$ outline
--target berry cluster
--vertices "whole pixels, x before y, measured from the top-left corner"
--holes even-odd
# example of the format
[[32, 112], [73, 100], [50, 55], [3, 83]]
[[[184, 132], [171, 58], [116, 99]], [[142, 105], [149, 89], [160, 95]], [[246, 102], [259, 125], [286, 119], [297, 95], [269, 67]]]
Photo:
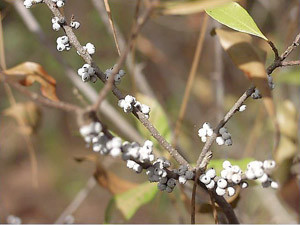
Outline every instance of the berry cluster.
[[65, 2], [65, 0], [52, 0], [52, 2], [56, 3], [56, 6], [59, 7], [59, 8], [64, 6]]
[[18, 225], [22, 224], [22, 220], [18, 217], [13, 215], [10, 215], [6, 218], [7, 224], [11, 224]]
[[202, 127], [202, 129], [201, 127], [198, 131], [198, 135], [201, 139], [202, 142], [206, 142], [208, 137], [212, 136], [213, 132], [213, 130], [208, 122], [205, 122]]
[[227, 146], [231, 146], [232, 144], [231, 134], [228, 131], [225, 127], [221, 127], [223, 128], [220, 128], [219, 133], [221, 135], [216, 138], [216, 143], [219, 145], [223, 145], [225, 144]]
[[251, 95], [251, 97], [254, 99], [258, 99], [262, 98], [262, 96], [260, 92], [256, 87], [254, 91]]
[[[231, 135], [227, 130], [226, 128], [222, 127], [221, 129], [220, 127], [219, 134], [220, 134], [216, 139], [216, 143], [219, 145], [224, 145], [231, 146], [232, 144]], [[208, 122], [205, 122], [202, 127], [198, 131], [198, 135], [201, 139], [202, 142], [206, 142], [208, 138], [209, 137], [213, 135], [213, 130]]]
[[152, 166], [148, 167], [146, 173], [150, 182], [158, 182], [157, 186], [159, 190], [164, 191], [164, 190], [168, 192], [169, 193], [171, 193], [176, 185], [176, 180], [173, 178], [168, 178], [167, 175], [167, 167], [168, 169], [171, 165], [171, 163], [169, 161], [162, 157], [160, 157], [154, 162]]
[[270, 173], [274, 170], [275, 166], [275, 161], [271, 160], [266, 160], [263, 162], [259, 161], [255, 161], [251, 162], [247, 165], [247, 169], [244, 173], [238, 165], [233, 165], [227, 160], [223, 162], [223, 169], [221, 172], [221, 177], [217, 177], [215, 169], [212, 168], [206, 171], [206, 173], [201, 175], [198, 179], [209, 189], [215, 189], [217, 195], [224, 196], [227, 192], [228, 196], [233, 196], [235, 193], [234, 185], [239, 185], [243, 188], [248, 188], [248, 183], [244, 180], [253, 180], [257, 179], [261, 183], [263, 187], [267, 187], [271, 186], [273, 188], [278, 188], [278, 184], [269, 177]]
[[[93, 122], [80, 128], [80, 132], [83, 137], [88, 144], [92, 143], [94, 152], [100, 152], [100, 154], [109, 154], [114, 157], [120, 156], [122, 153], [122, 159], [127, 162], [127, 167], [134, 170], [137, 173], [141, 173], [143, 170], [142, 164], [147, 165], [146, 173], [148, 176], [150, 182], [158, 182], [158, 188], [161, 190], [165, 190], [168, 192], [172, 192], [176, 184], [176, 180], [172, 178], [168, 179], [167, 174], [166, 168], [170, 167], [170, 162], [163, 158], [159, 158], [154, 162], [155, 157], [153, 153], [153, 143], [149, 140], [145, 141], [144, 145], [140, 146], [138, 143], [132, 142], [133, 143], [125, 142], [123, 144], [121, 138], [117, 137], [110, 139], [102, 132], [101, 132], [102, 128], [101, 124], [97, 122]], [[182, 171], [181, 175], [187, 177], [186, 179], [191, 179], [194, 173], [186, 171]], [[97, 131], [101, 133], [98, 134], [97, 135]]]
[[263, 187], [270, 187], [270, 186], [275, 189], [278, 188], [278, 183], [272, 180], [269, 175], [271, 174], [271, 173], [275, 168], [276, 164], [274, 160], [265, 160], [264, 162], [260, 161], [256, 161], [250, 162], [247, 166], [247, 170], [245, 171], [245, 175], [247, 179], [251, 180], [255, 180], [256, 179], [261, 183]]
[[189, 171], [187, 166], [183, 165], [182, 165], [177, 169], [179, 170], [172, 170], [179, 175], [178, 180], [180, 184], [184, 184], [188, 181], [186, 180], [192, 180], [194, 176], [194, 173], [191, 171]]
[[[224, 161], [223, 166], [224, 170], [222, 170], [221, 174], [221, 178], [217, 178], [215, 169], [212, 168], [206, 171], [206, 173], [200, 176], [199, 180], [204, 184], [205, 184], [208, 189], [214, 189], [216, 185], [217, 186], [215, 190], [217, 195], [222, 196], [226, 194], [227, 191], [228, 196], [232, 196], [235, 194], [235, 190], [233, 186], [241, 183], [241, 171], [239, 167], [237, 166], [231, 166], [230, 162], [228, 161]], [[242, 187], [245, 188], [248, 186], [247, 183], [243, 182]], [[234, 167], [234, 173], [232, 167]]]
[[[117, 74], [116, 74], [114, 78], [115, 84], [119, 84], [121, 82], [121, 78], [126, 74], [124, 70], [120, 69], [122, 70], [119, 70]], [[105, 73], [106, 79], [107, 81], [112, 74], [114, 69], [117, 65], [116, 64], [111, 68], [106, 70]]]
[[268, 84], [271, 90], [273, 90], [275, 88], [275, 84], [274, 84], [272, 76], [268, 74], [267, 76]]
[[59, 18], [57, 17], [53, 17], [51, 21], [52, 21], [52, 29], [55, 31], [59, 31], [61, 27], [61, 26], [59, 22]]
[[148, 162], [152, 162], [155, 158], [155, 157], [153, 153], [153, 145], [152, 141], [148, 140], [146, 140], [143, 146], [140, 146], [138, 143], [134, 142], [130, 143], [128, 142], [124, 142], [122, 147], [123, 151], [123, 153], [122, 158], [125, 160], [133, 159], [138, 162], [143, 163]]
[[70, 27], [75, 28], [73, 29], [78, 29], [80, 27], [80, 23], [77, 21], [73, 21], [70, 23]]
[[69, 38], [66, 36], [60, 36], [62, 37], [58, 37], [56, 41], [57, 45], [57, 49], [58, 51], [62, 51], [67, 50], [68, 52], [71, 48], [71, 46], [69, 42]]
[[79, 68], [77, 72], [78, 72], [78, 75], [83, 79], [81, 80], [85, 82], [90, 81], [94, 83], [97, 81], [97, 76], [95, 74], [95, 70], [92, 66], [88, 64], [84, 64], [81, 68]]
[[83, 45], [84, 50], [86, 50], [87, 51], [89, 55], [91, 55], [95, 54], [95, 46], [91, 43], [87, 43], [84, 47]]
[[30, 8], [35, 4], [41, 3], [44, 1], [42, 0], [25, 0], [24, 3], [25, 8], [29, 9]]
[[134, 107], [135, 108], [136, 108], [144, 114], [146, 118], [149, 118], [150, 108], [150, 107], [144, 104], [142, 104], [138, 101], [137, 101], [135, 97], [128, 95], [123, 99], [119, 100], [118, 103], [119, 107], [123, 108], [123, 111], [127, 113], [132, 112]]
[[80, 133], [83, 137], [86, 143], [89, 144], [91, 143], [93, 138], [97, 136], [102, 130], [102, 126], [100, 122], [92, 122], [88, 124], [81, 127], [80, 129]]
[[143, 169], [141, 165], [138, 163], [147, 163], [152, 162], [155, 158], [155, 157], [153, 153], [153, 143], [149, 140], [145, 141], [144, 146], [140, 146], [138, 143], [134, 142], [130, 143], [128, 142], [124, 142], [122, 146], [123, 154], [122, 156], [123, 160], [127, 160], [127, 167], [134, 170], [137, 173], [141, 173]]

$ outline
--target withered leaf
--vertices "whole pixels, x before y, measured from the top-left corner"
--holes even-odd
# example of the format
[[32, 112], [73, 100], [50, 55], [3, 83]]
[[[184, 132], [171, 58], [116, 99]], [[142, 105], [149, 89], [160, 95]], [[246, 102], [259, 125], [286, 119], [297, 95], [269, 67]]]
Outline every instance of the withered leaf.
[[45, 71], [43, 67], [39, 64], [32, 62], [24, 62], [12, 68], [6, 70], [5, 69], [3, 74], [8, 75], [8, 79], [12, 79], [12, 80], [21, 84], [22, 85], [27, 86], [31, 86], [34, 82], [38, 82], [41, 86], [41, 91], [43, 96], [49, 99], [54, 101], [58, 101], [58, 98], [56, 94], [56, 80]]

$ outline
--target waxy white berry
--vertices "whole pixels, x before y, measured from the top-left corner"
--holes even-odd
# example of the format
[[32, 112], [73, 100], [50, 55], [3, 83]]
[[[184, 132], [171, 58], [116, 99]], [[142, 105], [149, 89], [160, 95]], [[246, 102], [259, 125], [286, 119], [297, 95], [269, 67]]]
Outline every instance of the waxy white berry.
[[271, 187], [274, 189], [278, 189], [279, 186], [277, 182], [273, 181], [271, 183]]
[[232, 167], [231, 163], [227, 160], [225, 160], [222, 165], [224, 169], [228, 169]]
[[227, 186], [227, 181], [224, 179], [222, 178], [217, 181], [217, 186], [220, 188], [226, 188]]
[[239, 174], [233, 174], [231, 178], [232, 182], [236, 184], [239, 184], [241, 180], [241, 175]]
[[248, 187], [248, 183], [246, 182], [242, 182], [241, 185], [242, 188], [244, 189]]
[[234, 195], [235, 193], [235, 189], [232, 187], [228, 187], [227, 189], [228, 193], [228, 197], [229, 195], [230, 197]]
[[206, 129], [202, 128], [201, 127], [198, 131], [198, 136], [201, 137], [206, 136], [207, 132]]
[[221, 196], [225, 195], [226, 191], [225, 189], [218, 187], [216, 189], [216, 194], [220, 196]]
[[215, 181], [213, 180], [212, 179], [208, 185], [207, 183], [206, 187], [209, 189], [213, 189], [215, 186]]
[[240, 112], [242, 112], [246, 110], [246, 105], [241, 105], [238, 110]]
[[211, 168], [212, 169], [207, 170], [206, 175], [210, 177], [210, 178], [214, 178], [216, 176], [216, 172], [215, 169]]
[[211, 179], [210, 177], [204, 174], [200, 176], [199, 179], [202, 183], [206, 185], [210, 183]]
[[216, 138], [216, 143], [219, 145], [224, 145], [225, 142], [224, 139], [220, 136]]

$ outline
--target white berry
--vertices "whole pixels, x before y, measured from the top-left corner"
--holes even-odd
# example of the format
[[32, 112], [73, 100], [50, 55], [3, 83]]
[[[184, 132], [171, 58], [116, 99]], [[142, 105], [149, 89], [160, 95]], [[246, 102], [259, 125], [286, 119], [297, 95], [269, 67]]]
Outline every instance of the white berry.
[[217, 186], [220, 188], [226, 188], [227, 186], [227, 181], [224, 179], [222, 178], [217, 181]]
[[220, 196], [221, 196], [225, 195], [226, 191], [225, 189], [218, 187], [216, 189], [216, 194]]

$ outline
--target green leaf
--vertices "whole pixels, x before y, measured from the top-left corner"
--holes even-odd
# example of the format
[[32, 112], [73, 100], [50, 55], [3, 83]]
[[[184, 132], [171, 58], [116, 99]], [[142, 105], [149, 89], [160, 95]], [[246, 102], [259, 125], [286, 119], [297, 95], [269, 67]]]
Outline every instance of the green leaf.
[[257, 26], [253, 19], [252, 18], [244, 8], [237, 3], [236, 2], [232, 2], [225, 5], [212, 9], [210, 9], [206, 10], [206, 13], [219, 22], [235, 30], [257, 36], [264, 39], [264, 40], [268, 40], [263, 34]]
[[187, 15], [201, 12], [207, 9], [216, 7], [220, 5], [223, 5], [229, 2], [231, 2], [234, 0], [208, 0], [180, 1], [177, 0], [173, 1], [162, 1], [160, 4], [160, 9], [163, 15]]
[[[162, 107], [157, 100], [139, 93], [137, 95], [137, 100], [144, 104], [148, 105], [151, 109], [150, 116], [149, 120], [165, 139], [169, 142], [170, 142], [171, 138], [171, 130], [168, 123], [168, 118]], [[148, 130], [139, 122], [137, 124], [139, 130], [145, 138], [151, 139], [153, 141], [156, 148], [160, 148], [160, 146], [154, 138], [152, 138]]]
[[[226, 159], [231, 162], [232, 165], [238, 165], [242, 170], [246, 170], [247, 168], [247, 164], [250, 162], [256, 160], [252, 158], [246, 158], [238, 160], [230, 159]], [[222, 165], [224, 161], [224, 159], [214, 159], [210, 161], [208, 165], [208, 168], [213, 168], [217, 171], [215, 172], [220, 175], [220, 174], [223, 169]]]
[[111, 201], [110, 201], [106, 210], [105, 219], [108, 223], [111, 217], [112, 210], [115, 208], [119, 209], [122, 214], [126, 220], [128, 220], [132, 218], [132, 217], [140, 207], [150, 202], [155, 196], [158, 190], [157, 185], [158, 184], [146, 182], [142, 184], [141, 184], [136, 187], [129, 190], [128, 191], [121, 194], [114, 195], [114, 196]]

